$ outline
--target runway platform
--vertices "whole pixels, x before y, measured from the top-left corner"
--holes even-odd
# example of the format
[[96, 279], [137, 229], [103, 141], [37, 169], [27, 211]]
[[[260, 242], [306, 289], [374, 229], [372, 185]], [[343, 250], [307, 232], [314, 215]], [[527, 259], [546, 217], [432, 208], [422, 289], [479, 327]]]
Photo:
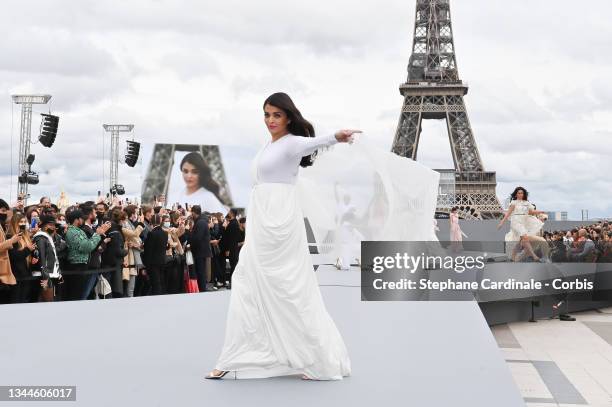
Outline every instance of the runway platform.
[[[317, 272], [325, 302], [346, 343], [352, 361], [352, 376], [336, 382], [302, 381], [299, 376], [265, 379], [210, 381], [203, 378], [213, 366], [222, 344], [230, 291], [92, 301], [6, 305], [0, 307], [0, 344], [0, 385], [73, 385], [77, 387], [77, 402], [52, 402], [53, 406], [265, 406], [365, 406], [380, 405], [384, 406], [503, 407], [525, 406], [524, 402], [489, 328], [475, 302], [364, 302], [360, 300], [359, 275], [357, 271], [339, 272], [328, 266], [321, 266]], [[39, 406], [46, 402], [22, 402], [17, 404]]]

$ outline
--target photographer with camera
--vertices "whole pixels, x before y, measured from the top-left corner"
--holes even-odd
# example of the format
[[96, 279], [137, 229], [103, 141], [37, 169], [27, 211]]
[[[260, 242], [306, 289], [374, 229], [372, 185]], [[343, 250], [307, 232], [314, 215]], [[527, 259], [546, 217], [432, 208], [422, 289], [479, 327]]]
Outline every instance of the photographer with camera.
[[194, 222], [194, 226], [190, 235], [189, 242], [194, 261], [194, 267], [198, 282], [199, 291], [203, 292], [207, 290], [207, 282], [210, 281], [211, 271], [211, 261], [212, 253], [210, 243], [210, 237], [208, 217], [202, 214], [201, 206], [195, 204], [191, 209], [192, 217]]
[[59, 260], [54, 238], [56, 227], [56, 218], [50, 215], [42, 215], [40, 218], [39, 230], [33, 237], [33, 241], [39, 252], [39, 260], [36, 264], [32, 264], [32, 275], [40, 278], [39, 284], [32, 284], [33, 292], [32, 294], [35, 301], [41, 300], [47, 302], [55, 300], [55, 290], [58, 285], [63, 283], [60, 267]]
[[9, 223], [8, 232], [7, 236], [11, 237], [15, 236], [19, 236], [18, 240], [9, 251], [10, 262], [12, 271], [17, 280], [17, 283], [11, 299], [11, 303], [25, 303], [31, 301], [32, 283], [31, 277], [30, 264], [36, 264], [38, 261], [38, 251], [31, 239], [30, 234], [27, 230], [27, 218], [20, 212], [16, 212], [12, 217]]
[[166, 264], [166, 252], [168, 244], [168, 233], [161, 227], [162, 217], [157, 214], [153, 214], [150, 219], [150, 225], [152, 228], [148, 233], [147, 237], [144, 243], [144, 253], [142, 258], [151, 286], [151, 295], [157, 295], [164, 294], [166, 290], [166, 278], [164, 272]]
[[82, 272], [88, 269], [88, 265], [92, 252], [94, 252], [110, 227], [110, 222], [107, 222], [97, 228], [93, 236], [89, 237], [81, 228], [84, 223], [84, 215], [81, 209], [75, 208], [67, 212], [67, 220], [69, 225], [66, 234], [66, 240], [68, 248], [68, 269], [78, 273], [76, 274], [66, 275], [65, 279], [67, 288], [65, 300], [78, 300], [82, 299], [85, 284], [89, 277]]
[[111, 210], [110, 215], [110, 226], [107, 230], [106, 237], [110, 238], [102, 255], [102, 268], [114, 268], [112, 272], [103, 273], [105, 277], [110, 284], [112, 289], [112, 298], [118, 298], [123, 297], [124, 292], [123, 287], [123, 275], [122, 271], [124, 263], [124, 259], [128, 252], [125, 246], [125, 241], [122, 230], [122, 222], [127, 218], [121, 208], [117, 207]]

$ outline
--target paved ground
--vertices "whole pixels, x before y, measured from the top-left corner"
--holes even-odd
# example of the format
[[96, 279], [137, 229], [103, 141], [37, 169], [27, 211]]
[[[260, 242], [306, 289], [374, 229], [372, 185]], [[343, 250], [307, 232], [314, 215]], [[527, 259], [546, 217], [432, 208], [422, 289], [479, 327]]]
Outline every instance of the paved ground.
[[524, 399], [529, 407], [577, 406], [606, 407], [612, 406], [612, 308], [571, 314], [578, 319], [574, 322], [562, 322], [558, 320], [541, 320], [536, 323], [523, 322], [494, 326], [492, 330]]

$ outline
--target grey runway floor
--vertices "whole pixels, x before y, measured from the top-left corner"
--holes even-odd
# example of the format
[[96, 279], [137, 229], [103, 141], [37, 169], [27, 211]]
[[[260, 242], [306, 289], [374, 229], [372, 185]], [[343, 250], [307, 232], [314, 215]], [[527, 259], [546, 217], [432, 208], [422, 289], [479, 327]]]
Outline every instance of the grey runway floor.
[[[358, 272], [341, 272], [322, 270], [318, 273], [324, 300], [346, 343], [352, 361], [352, 376], [336, 382], [302, 381], [298, 376], [266, 379], [210, 381], [202, 379], [213, 367], [222, 345], [230, 291], [97, 301], [7, 305], [0, 306], [1, 332], [0, 385], [77, 385], [77, 402], [52, 402], [52, 406], [106, 406], [110, 405], [133, 406], [275, 406], [290, 403], [294, 406], [365, 406], [370, 405], [504, 407], [524, 406], [520, 393], [488, 327], [476, 304], [472, 302], [364, 302], [360, 300]], [[41, 406], [45, 402], [19, 402], [20, 406]]]

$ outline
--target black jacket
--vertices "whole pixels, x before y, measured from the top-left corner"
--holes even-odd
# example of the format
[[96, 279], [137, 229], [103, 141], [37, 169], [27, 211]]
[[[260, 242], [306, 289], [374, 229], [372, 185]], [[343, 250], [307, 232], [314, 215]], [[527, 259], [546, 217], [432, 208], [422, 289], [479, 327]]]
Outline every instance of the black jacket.
[[38, 271], [42, 272], [41, 279], [49, 279], [49, 274], [53, 273], [54, 269], [55, 262], [58, 261], [55, 256], [53, 248], [51, 244], [48, 239], [44, 236], [39, 235], [34, 237], [33, 240], [37, 247], [39, 252], [39, 260], [36, 265], [32, 265], [32, 271]]
[[110, 238], [112, 240], [107, 243], [106, 247], [102, 255], [102, 267], [114, 267], [123, 264], [123, 258], [127, 255], [127, 251], [124, 246], [124, 240], [121, 228], [117, 223], [113, 222], [110, 229], [106, 233], [106, 238]]
[[164, 266], [166, 258], [166, 250], [168, 243], [168, 234], [159, 226], [149, 231], [146, 239], [144, 242], [144, 250], [142, 254], [142, 260], [145, 267], [160, 266]]
[[238, 253], [238, 243], [243, 240], [242, 236], [242, 232], [240, 229], [238, 221], [234, 217], [228, 224], [223, 234], [222, 239], [224, 241], [223, 248], [230, 251], [230, 255]]
[[190, 242], [193, 257], [202, 258], [212, 257], [212, 254], [210, 246], [210, 234], [208, 225], [207, 218], [203, 216], [200, 216], [195, 223], [189, 240]]
[[30, 276], [28, 258], [32, 254], [29, 248], [25, 247], [22, 249], [19, 248], [19, 243], [15, 243], [9, 251], [9, 255], [11, 267], [13, 273], [18, 280], [21, 279], [26, 278]]

